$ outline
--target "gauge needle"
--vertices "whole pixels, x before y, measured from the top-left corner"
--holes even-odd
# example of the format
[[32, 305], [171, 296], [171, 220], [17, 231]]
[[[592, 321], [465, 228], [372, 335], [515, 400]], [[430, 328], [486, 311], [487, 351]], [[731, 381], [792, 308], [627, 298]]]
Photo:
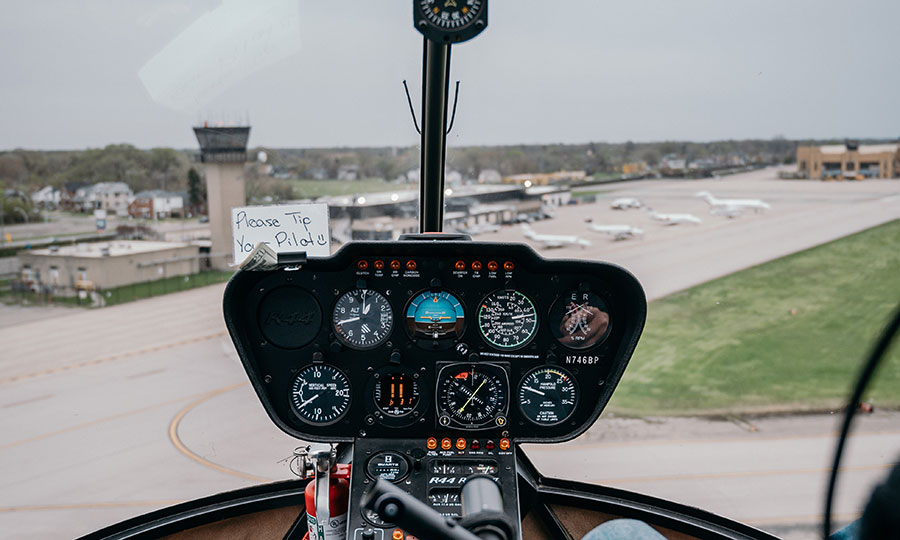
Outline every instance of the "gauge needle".
[[339, 321], [338, 322], [337, 324], [342, 325], [346, 323], [356, 321], [360, 319], [359, 315], [358, 317], [354, 317]]
[[523, 385], [523, 389], [535, 393], [539, 395], [543, 396], [547, 395], [545, 393], [539, 390], [530, 387], [524, 386]]
[[322, 394], [316, 394], [316, 395], [300, 404], [299, 408], [303, 408], [309, 404], [321, 395]]
[[472, 394], [466, 402], [459, 410], [458, 412], [462, 413], [465, 408], [472, 400], [480, 389], [485, 383], [487, 379], [483, 379], [481, 383]]
[[514, 320], [532, 316], [532, 314], [522, 314], [511, 317], [511, 319], [513, 319]]
[[366, 314], [369, 312], [371, 305], [372, 304], [366, 304], [364, 298], [363, 303], [362, 310], [362, 314]]

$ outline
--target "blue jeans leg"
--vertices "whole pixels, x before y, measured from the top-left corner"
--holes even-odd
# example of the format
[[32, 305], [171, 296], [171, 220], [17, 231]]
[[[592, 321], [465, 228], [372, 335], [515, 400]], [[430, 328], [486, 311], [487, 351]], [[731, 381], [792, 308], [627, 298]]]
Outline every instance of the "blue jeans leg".
[[616, 519], [602, 524], [589, 532], [584, 536], [582, 540], [665, 540], [664, 537], [651, 527], [642, 521], [630, 519]]

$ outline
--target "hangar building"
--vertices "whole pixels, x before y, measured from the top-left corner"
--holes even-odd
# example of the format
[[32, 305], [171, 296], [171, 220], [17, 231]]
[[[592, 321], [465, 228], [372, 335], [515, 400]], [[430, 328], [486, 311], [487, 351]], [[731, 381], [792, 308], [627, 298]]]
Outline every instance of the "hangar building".
[[800, 175], [808, 178], [829, 179], [900, 178], [900, 144], [886, 144], [860, 145], [849, 141], [841, 145], [803, 146], [797, 148], [797, 162]]

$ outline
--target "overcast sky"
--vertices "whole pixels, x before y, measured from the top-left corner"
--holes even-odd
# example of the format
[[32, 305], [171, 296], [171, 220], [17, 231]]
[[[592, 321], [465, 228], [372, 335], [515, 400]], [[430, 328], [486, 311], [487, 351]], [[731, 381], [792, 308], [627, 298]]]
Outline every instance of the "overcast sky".
[[[450, 138], [451, 145], [686, 139], [845, 137], [900, 137], [900, 3], [896, 0], [847, 1], [829, 0], [616, 0], [491, 0], [489, 28], [475, 40], [453, 47], [452, 78], [462, 80], [456, 124]], [[400, 81], [407, 78], [418, 110], [420, 100], [422, 37], [412, 28], [412, 1], [268, 0], [156, 0], [144, 3], [113, 0], [0, 1], [0, 148], [74, 149], [126, 142], [142, 147], [196, 147], [190, 127], [201, 120], [250, 120], [252, 146], [294, 147], [415, 145], [417, 140]]]

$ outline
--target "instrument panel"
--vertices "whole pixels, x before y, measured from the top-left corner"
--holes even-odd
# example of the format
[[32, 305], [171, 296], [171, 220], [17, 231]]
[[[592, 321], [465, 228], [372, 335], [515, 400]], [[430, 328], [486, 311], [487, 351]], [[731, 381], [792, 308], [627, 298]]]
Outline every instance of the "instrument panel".
[[647, 308], [643, 291], [633, 275], [617, 266], [601, 262], [545, 260], [526, 245], [462, 241], [407, 240], [398, 242], [361, 242], [348, 244], [330, 258], [308, 260], [302, 267], [283, 266], [269, 271], [239, 271], [228, 284], [224, 302], [226, 324], [256, 392], [272, 420], [286, 433], [305, 440], [329, 442], [360, 438], [461, 437], [506, 438], [524, 442], [556, 442], [571, 439], [590, 427], [605, 406], [632, 353], [644, 323]]

